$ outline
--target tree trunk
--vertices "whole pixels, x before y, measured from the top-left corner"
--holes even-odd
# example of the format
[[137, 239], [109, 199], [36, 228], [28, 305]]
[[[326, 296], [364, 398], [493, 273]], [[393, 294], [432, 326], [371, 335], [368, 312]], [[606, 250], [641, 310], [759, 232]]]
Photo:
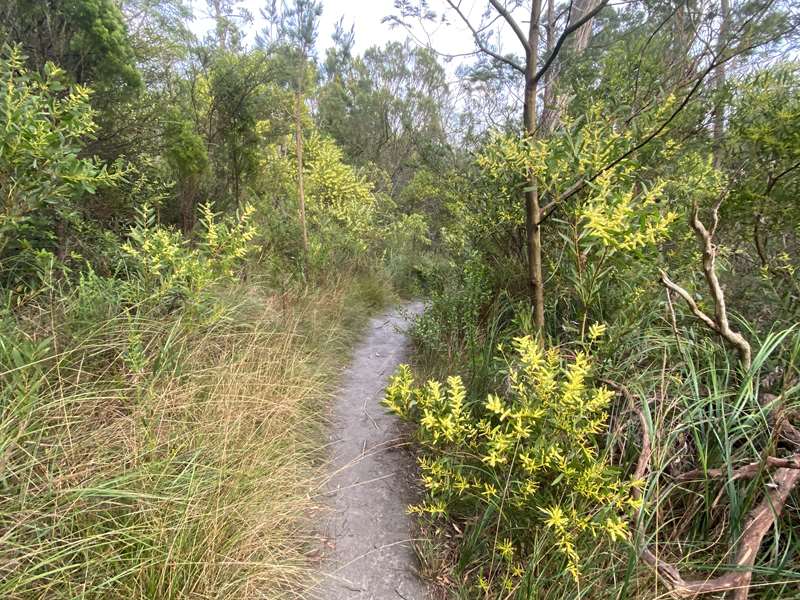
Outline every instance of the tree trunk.
[[[584, 24], [574, 33], [573, 42], [573, 46], [577, 55], [587, 48], [591, 37], [593, 18]], [[593, 10], [598, 4], [598, 0], [579, 0], [576, 3], [574, 19], [575, 21], [579, 20]]]
[[55, 223], [56, 245], [56, 257], [60, 262], [64, 262], [68, 255], [68, 240], [67, 227], [64, 219], [57, 215]]
[[[559, 117], [561, 110], [560, 106], [562, 99], [556, 96], [556, 92], [555, 88], [558, 77], [558, 65], [554, 63], [545, 76], [544, 81], [544, 92], [540, 130], [542, 135], [545, 136], [552, 132]], [[556, 40], [555, 31], [555, 0], [547, 0], [546, 46], [548, 55], [553, 52]]]
[[222, 12], [221, 0], [213, 0], [214, 15], [218, 40], [219, 50], [226, 50], [226, 43], [227, 29]]
[[303, 141], [301, 125], [302, 91], [302, 87], [298, 84], [298, 90], [296, 94], [295, 109], [295, 129], [296, 155], [298, 178], [298, 193], [299, 215], [302, 232], [302, 237], [303, 257], [304, 265], [307, 266], [309, 248], [305, 209], [304, 175], [303, 158]]
[[[714, 77], [714, 82], [716, 94], [713, 119], [713, 144], [714, 164], [718, 169], [721, 165], [723, 158], [724, 125], [725, 103], [722, 94], [726, 79], [726, 72], [725, 63], [721, 63], [715, 68]], [[717, 59], [725, 50], [729, 26], [730, 8], [729, 0], [720, 0], [721, 20], [716, 47]]]
[[[534, 315], [534, 326], [540, 338], [540, 343], [544, 343], [544, 291], [540, 221], [541, 217], [538, 188], [538, 183], [534, 174], [531, 171], [528, 175], [528, 185], [525, 191], [526, 220], [528, 255], [528, 272]], [[525, 90], [523, 118], [524, 133], [528, 137], [535, 137], [537, 126], [537, 88], [534, 78], [538, 62], [539, 28], [541, 16], [541, 0], [533, 0], [529, 36], [529, 50], [526, 57]]]
[[[545, 86], [541, 120], [538, 128], [541, 135], [546, 136], [555, 129], [566, 107], [567, 95], [556, 95], [556, 89], [562, 60], [556, 60], [549, 70], [545, 77]], [[585, 51], [591, 40], [593, 18], [581, 26], [569, 41], [576, 57]], [[548, 0], [547, 11], [547, 32], [546, 45], [548, 54], [553, 51], [556, 43], [555, 26], [556, 14], [553, 0]], [[571, 22], [579, 20], [598, 6], [600, 0], [577, 0], [569, 21]]]

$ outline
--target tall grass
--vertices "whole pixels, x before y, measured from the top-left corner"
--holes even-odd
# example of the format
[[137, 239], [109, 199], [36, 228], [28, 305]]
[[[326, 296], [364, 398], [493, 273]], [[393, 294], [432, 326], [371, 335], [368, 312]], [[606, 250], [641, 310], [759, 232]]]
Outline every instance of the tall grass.
[[[751, 333], [756, 351], [750, 372], [743, 374], [728, 351], [704, 332], [682, 331], [679, 342], [670, 328], [651, 323], [634, 334], [623, 336], [607, 348], [599, 348], [598, 378], [617, 381], [628, 387], [643, 413], [653, 452], [646, 486], [642, 533], [626, 543], [613, 544], [599, 538], [580, 545], [581, 575], [579, 582], [567, 575], [565, 559], [555, 550], [557, 539], [546, 527], [535, 527], [524, 533], [530, 541], [524, 561], [526, 568], [511, 588], [499, 589], [495, 582], [503, 580], [503, 562], [496, 548], [496, 529], [501, 517], [491, 505], [486, 512], [452, 520], [424, 518], [420, 524], [429, 540], [418, 545], [426, 577], [440, 584], [440, 598], [525, 600], [636, 599], [669, 598], [669, 591], [638, 558], [637, 545], [647, 543], [663, 559], [675, 564], [686, 579], [709, 579], [736, 568], [732, 564], [738, 542], [752, 508], [760, 502], [772, 484], [769, 469], [753, 479], [734, 478], [733, 469], [772, 456], [785, 456], [791, 452], [778, 441], [761, 386], [765, 374], [784, 373], [786, 385], [771, 391], [781, 395], [785, 413], [797, 415], [800, 404], [800, 332], [797, 327], [774, 332], [759, 340]], [[765, 537], [756, 559], [750, 599], [800, 598], [800, 495], [795, 491], [770, 534]], [[491, 367], [496, 345], [525, 330], [525, 322], [500, 303], [482, 320], [473, 351], [464, 354], [482, 358], [460, 365], [472, 375], [471, 402], [480, 401], [486, 389], [504, 392], [506, 383]], [[632, 474], [641, 449], [642, 425], [621, 395], [611, 412], [603, 447], [613, 464], [626, 476]], [[680, 481], [678, 476], [694, 469], [707, 470], [721, 467], [729, 470], [726, 477]], [[440, 377], [452, 365], [445, 357], [439, 364], [424, 361], [416, 371]], [[424, 347], [418, 356], [430, 358]]]
[[[59, 303], [34, 302], [0, 333], [0, 598], [151, 598], [292, 598], [300, 595], [309, 578], [309, 518], [315, 505], [311, 492], [318, 483], [325, 398], [351, 332], [366, 311], [343, 283], [311, 294], [292, 292], [268, 295], [253, 286], [226, 292], [213, 318], [193, 319], [186, 311], [151, 313], [93, 307], [94, 323], [83, 314], [83, 301], [75, 293]], [[376, 303], [377, 292], [370, 290], [369, 303]]]

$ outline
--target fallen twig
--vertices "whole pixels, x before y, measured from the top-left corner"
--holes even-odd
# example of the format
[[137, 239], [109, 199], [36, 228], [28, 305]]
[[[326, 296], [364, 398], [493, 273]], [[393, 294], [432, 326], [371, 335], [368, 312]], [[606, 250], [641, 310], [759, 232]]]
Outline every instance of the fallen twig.
[[[793, 456], [785, 458], [775, 457], [771, 456], [761, 461], [751, 463], [733, 470], [730, 474], [732, 480], [747, 479], [751, 479], [768, 468], [800, 469], [800, 454], [794, 454]], [[715, 468], [706, 470], [700, 469], [696, 469], [679, 475], [674, 479], [679, 482], [707, 479], [717, 479], [729, 475], [729, 470], [721, 468]]]

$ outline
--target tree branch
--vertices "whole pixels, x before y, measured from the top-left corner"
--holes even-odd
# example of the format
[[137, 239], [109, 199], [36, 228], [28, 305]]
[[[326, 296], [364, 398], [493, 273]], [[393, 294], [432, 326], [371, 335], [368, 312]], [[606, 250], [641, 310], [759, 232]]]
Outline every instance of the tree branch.
[[[771, 468], [800, 469], [800, 454], [796, 453], [790, 457], [784, 458], [775, 457], [771, 456], [762, 461], [750, 463], [734, 470], [731, 477], [732, 480], [747, 479], [751, 479], [755, 477], [766, 469]], [[675, 479], [675, 481], [682, 482], [711, 479], [717, 479], [728, 476], [728, 470], [723, 468], [716, 468], [707, 470], [695, 469], [679, 475]]]
[[496, 60], [516, 70], [524, 75], [525, 73], [525, 68], [517, 62], [490, 49], [481, 38], [479, 33], [453, 0], [446, 0], [448, 4], [459, 16], [472, 33], [475, 43], [482, 52], [490, 56]]
[[559, 53], [563, 45], [568, 37], [582, 26], [591, 20], [595, 16], [608, 4], [609, 0], [600, 0], [599, 4], [579, 19], [574, 23], [566, 27], [558, 39], [552, 51], [542, 67], [537, 71], [533, 77], [533, 84], [536, 85], [552, 65]]
[[707, 326], [715, 332], [719, 334], [719, 329], [715, 321], [700, 309], [692, 296], [687, 290], [670, 280], [666, 272], [661, 270], [661, 280], [662, 284], [683, 298], [689, 307], [693, 314]]
[[491, 4], [496, 10], [510, 26], [521, 43], [527, 55], [530, 54], [531, 50], [530, 44], [528, 39], [519, 25], [504, 6], [497, 0], [489, 0]]
[[[700, 88], [706, 77], [721, 64], [725, 63], [739, 56], [746, 51], [752, 50], [767, 43], [763, 41], [740, 49], [723, 57], [717, 56], [711, 61], [710, 65], [699, 74], [692, 87], [680, 103], [667, 119], [641, 141], [631, 148], [609, 162], [589, 176], [579, 179], [563, 193], [559, 197], [556, 201], [548, 203], [541, 212], [540, 224], [552, 215], [561, 203], [569, 199], [603, 174], [636, 153], [660, 135], [677, 117], [683, 111]], [[771, 41], [795, 29], [793, 27], [767, 40]], [[740, 26], [739, 31], [743, 30]]]
[[762, 500], [750, 513], [747, 518], [747, 523], [741, 535], [735, 562], [736, 569], [716, 578], [710, 579], [687, 580], [682, 577], [676, 566], [660, 559], [646, 546], [639, 551], [643, 561], [655, 570], [660, 579], [668, 585], [675, 596], [681, 598], [694, 598], [701, 594], [733, 592], [733, 600], [746, 600], [749, 594], [753, 566], [763, 538], [779, 517], [788, 497], [800, 479], [800, 469], [792, 468], [779, 468], [772, 479], [771, 487]]
[[[642, 560], [655, 571], [658, 576], [670, 589], [673, 595], [679, 598], [694, 598], [702, 594], [733, 591], [733, 600], [747, 600], [756, 556], [764, 536], [778, 519], [789, 496], [800, 480], [800, 462], [795, 461], [796, 455], [791, 459], [772, 459], [777, 464], [784, 460], [792, 461], [791, 466], [778, 468], [772, 479], [771, 485], [761, 501], [748, 515], [745, 526], [740, 538], [735, 560], [735, 569], [719, 577], [708, 579], [686, 580], [675, 565], [659, 558], [646, 543], [638, 551]], [[602, 380], [626, 397], [639, 418], [642, 430], [641, 450], [633, 478], [642, 479], [647, 472], [652, 451], [646, 420], [642, 411], [636, 404], [632, 394], [623, 386], [607, 380]], [[638, 536], [643, 539], [645, 534], [641, 508], [638, 517]], [[631, 491], [635, 498], [640, 499], [643, 495], [637, 487]]]
[[716, 247], [713, 241], [713, 236], [717, 227], [719, 216], [718, 212], [724, 196], [721, 196], [712, 209], [711, 226], [708, 230], [699, 218], [699, 208], [695, 200], [690, 224], [701, 244], [703, 256], [702, 258], [704, 275], [715, 306], [715, 315], [713, 319], [700, 309], [692, 297], [685, 289], [671, 281], [665, 272], [661, 270], [661, 280], [664, 285], [682, 297], [690, 308], [694, 315], [713, 331], [721, 336], [732, 346], [737, 350], [741, 364], [745, 370], [749, 370], [751, 365], [751, 347], [745, 338], [738, 332], [731, 329], [728, 317], [724, 292], [718, 278], [716, 271]]

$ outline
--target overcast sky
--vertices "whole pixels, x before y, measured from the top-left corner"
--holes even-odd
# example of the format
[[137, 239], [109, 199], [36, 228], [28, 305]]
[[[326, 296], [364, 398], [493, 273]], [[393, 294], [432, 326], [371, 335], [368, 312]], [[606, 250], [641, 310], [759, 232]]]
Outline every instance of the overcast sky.
[[[393, 0], [322, 0], [323, 12], [320, 23], [318, 46], [320, 56], [324, 56], [324, 49], [331, 45], [331, 36], [340, 17], [344, 17], [345, 27], [355, 25], [355, 49], [358, 54], [373, 45], [383, 46], [387, 41], [402, 41], [410, 34], [402, 27], [392, 28], [390, 24], [381, 22], [383, 18], [394, 13]], [[434, 26], [427, 23], [425, 30], [415, 26], [414, 35], [420, 43], [427, 44], [429, 35], [435, 50], [458, 55], [473, 50], [472, 37], [468, 30], [459, 24]], [[193, 28], [196, 33], [202, 35], [213, 27], [213, 21], [209, 15], [206, 0], [192, 0], [195, 16]], [[255, 19], [254, 23], [247, 25], [247, 41], [252, 42], [256, 32], [262, 29], [264, 23], [259, 10], [265, 5], [265, 0], [243, 0], [240, 5], [249, 10]], [[474, 0], [463, 2], [467, 13], [477, 18], [485, 2]], [[430, 3], [435, 7], [439, 3], [435, 2]]]

